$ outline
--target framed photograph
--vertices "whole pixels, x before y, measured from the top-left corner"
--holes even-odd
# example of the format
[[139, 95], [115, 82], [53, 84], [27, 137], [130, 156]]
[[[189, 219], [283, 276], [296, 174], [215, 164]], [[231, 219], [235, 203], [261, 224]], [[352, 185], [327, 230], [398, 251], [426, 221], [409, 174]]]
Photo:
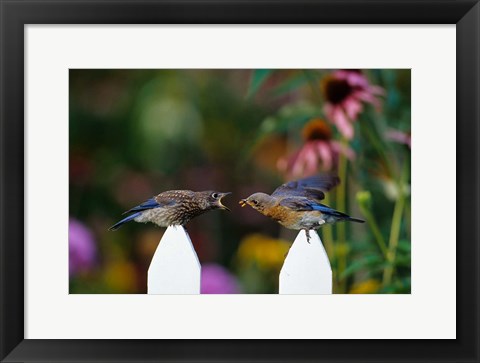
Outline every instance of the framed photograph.
[[206, 2], [60, 1], [2, 1], [1, 208], [1, 360], [7, 362], [30, 361], [415, 361], [479, 362], [478, 279], [478, 180], [480, 6], [477, 1], [400, 2]]

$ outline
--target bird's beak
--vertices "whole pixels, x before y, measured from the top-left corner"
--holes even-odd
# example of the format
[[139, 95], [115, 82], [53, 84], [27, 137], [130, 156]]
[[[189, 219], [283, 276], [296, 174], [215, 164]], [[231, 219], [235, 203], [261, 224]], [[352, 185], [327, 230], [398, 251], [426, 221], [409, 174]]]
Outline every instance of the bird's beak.
[[227, 192], [225, 193], [221, 193], [221, 195], [218, 201], [219, 205], [220, 208], [225, 210], [230, 211], [230, 209], [223, 204], [222, 203], [222, 199], [226, 196], [230, 194], [231, 194], [231, 192]]
[[239, 201], [239, 204], [242, 206], [240, 207], [245, 207], [247, 204], [248, 203], [246, 199], [243, 199]]

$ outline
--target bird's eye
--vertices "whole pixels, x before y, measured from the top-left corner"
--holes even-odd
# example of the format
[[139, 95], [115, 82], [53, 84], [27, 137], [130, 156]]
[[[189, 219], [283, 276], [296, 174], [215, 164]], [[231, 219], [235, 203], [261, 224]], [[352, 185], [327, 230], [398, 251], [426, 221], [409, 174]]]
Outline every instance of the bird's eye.
[[211, 194], [212, 198], [217, 199], [218, 197], [218, 193], [213, 193]]
[[259, 204], [258, 203], [258, 201], [256, 200], [252, 200], [252, 203], [255, 205]]

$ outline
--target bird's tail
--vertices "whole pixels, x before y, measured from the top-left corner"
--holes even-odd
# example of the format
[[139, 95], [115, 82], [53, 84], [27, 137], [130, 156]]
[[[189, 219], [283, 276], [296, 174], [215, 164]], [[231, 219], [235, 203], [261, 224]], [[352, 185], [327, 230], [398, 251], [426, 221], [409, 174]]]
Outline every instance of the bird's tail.
[[111, 227], [110, 226], [109, 230], [113, 231], [117, 230], [120, 226], [134, 219], [140, 215], [141, 213], [142, 212], [138, 212], [133, 214], [132, 214], [118, 222]]
[[357, 218], [349, 217], [347, 218], [346, 219], [346, 220], [358, 223], [363, 223], [366, 221]]

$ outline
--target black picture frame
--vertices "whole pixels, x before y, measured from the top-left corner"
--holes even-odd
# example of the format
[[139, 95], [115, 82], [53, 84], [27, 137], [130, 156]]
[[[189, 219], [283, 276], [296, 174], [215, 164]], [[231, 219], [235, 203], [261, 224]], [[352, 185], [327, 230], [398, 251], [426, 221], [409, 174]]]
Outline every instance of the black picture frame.
[[[39, 1], [0, 0], [1, 20], [1, 118], [0, 127], [1, 147], [0, 222], [1, 273], [0, 312], [0, 358], [6, 362], [19, 362], [100, 361], [104, 362], [163, 361], [259, 361], [394, 362], [413, 361], [444, 362], [479, 362], [479, 185], [479, 149], [480, 5], [478, 0], [396, 1], [383, 0], [365, 1], [328, 1], [202, 0], [141, 1], [129, 0], [72, 1], [66, 0]], [[456, 24], [457, 56], [457, 117], [456, 121], [457, 149], [457, 208], [456, 212], [457, 242], [457, 339], [453, 340], [28, 340], [24, 339], [24, 71], [24, 25], [29, 24], [136, 24], [181, 23], [204, 24], [210, 23], [267, 24]], [[447, 200], [452, 190], [445, 190], [445, 195], [437, 196]]]

